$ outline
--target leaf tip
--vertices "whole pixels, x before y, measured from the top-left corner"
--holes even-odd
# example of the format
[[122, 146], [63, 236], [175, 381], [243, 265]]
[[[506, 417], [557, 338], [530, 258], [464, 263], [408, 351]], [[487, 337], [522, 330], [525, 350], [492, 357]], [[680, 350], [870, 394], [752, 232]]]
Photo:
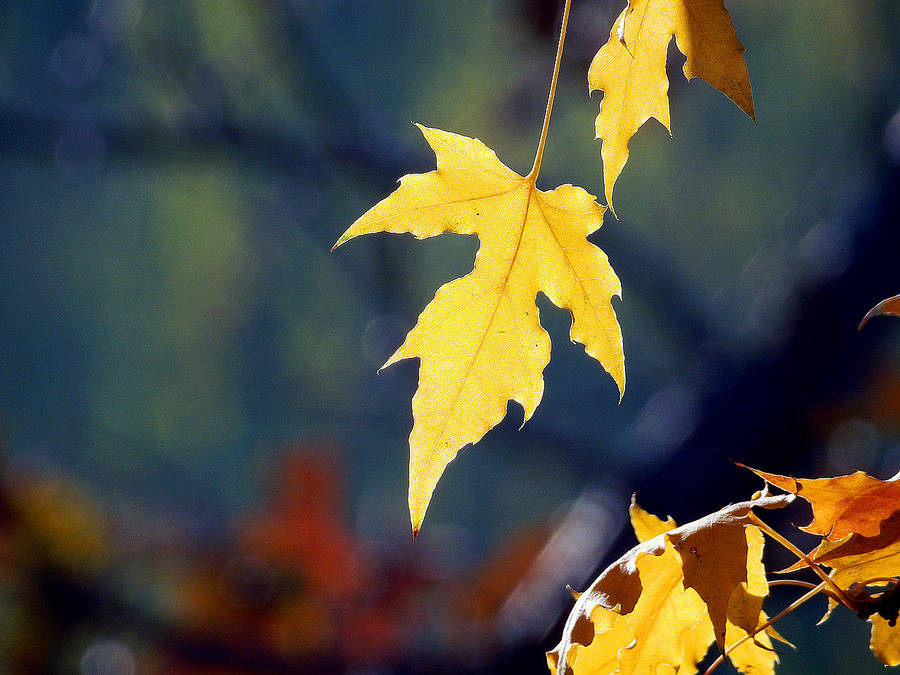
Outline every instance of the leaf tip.
[[413, 540], [416, 540], [421, 530], [425, 513], [427, 509], [430, 498], [430, 492], [423, 505], [421, 495], [415, 495], [411, 490], [410, 495], [409, 510], [412, 534]]
[[339, 238], [333, 245], [330, 250], [330, 252], [333, 252], [344, 243], [351, 238], [348, 234], [349, 233], [349, 229], [342, 234]]
[[619, 219], [617, 214], [614, 208], [611, 198], [611, 194], [607, 195], [607, 202], [608, 202], [607, 206], [608, 210], [612, 213], [613, 217], [618, 221]]
[[615, 371], [607, 370], [612, 377], [616, 384], [619, 392], [618, 405], [621, 405], [623, 400], [626, 387], [626, 377], [624, 367], [624, 355], [623, 359], [618, 366]]
[[869, 310], [863, 318], [858, 327], [860, 331], [868, 322], [873, 317], [887, 314], [896, 316], [900, 316], [900, 294], [881, 301]]
[[870, 319], [878, 314], [877, 310], [877, 306], [869, 310], [865, 315], [859, 324], [857, 328], [858, 331], [861, 331], [867, 323], [868, 323]]

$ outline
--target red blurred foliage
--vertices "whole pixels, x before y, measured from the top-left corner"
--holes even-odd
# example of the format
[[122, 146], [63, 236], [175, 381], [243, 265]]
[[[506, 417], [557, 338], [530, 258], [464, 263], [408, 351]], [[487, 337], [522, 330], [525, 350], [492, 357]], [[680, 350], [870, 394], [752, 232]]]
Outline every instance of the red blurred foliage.
[[376, 667], [420, 663], [450, 668], [455, 663], [487, 662], [499, 643], [492, 623], [509, 593], [526, 572], [548, 537], [544, 527], [523, 533], [477, 569], [447, 572], [440, 558], [403, 537], [404, 545], [361, 541], [347, 525], [339, 447], [326, 438], [289, 446], [273, 470], [267, 498], [256, 512], [241, 518], [233, 529], [210, 541], [194, 537], [168, 515], [158, 517], [129, 506], [131, 522], [123, 522], [123, 515], [89, 498], [85, 490], [55, 470], [39, 476], [6, 476], [0, 483], [0, 594], [12, 599], [13, 612], [5, 615], [8, 627], [0, 643], [0, 664], [12, 672], [51, 672], [76, 660], [89, 644], [90, 636], [122, 635], [123, 649], [134, 656], [139, 672], [223, 675], [265, 672], [344, 672], [353, 667]]
[[336, 459], [340, 454], [336, 444], [320, 440], [307, 445], [294, 446], [285, 456], [274, 477], [274, 487], [268, 508], [260, 515], [247, 521], [240, 529], [238, 536], [240, 548], [262, 557], [279, 566], [296, 570], [310, 587], [333, 601], [346, 600], [358, 594], [366, 582], [367, 571], [359, 554], [359, 543], [347, 530], [343, 522], [344, 509], [341, 473]]

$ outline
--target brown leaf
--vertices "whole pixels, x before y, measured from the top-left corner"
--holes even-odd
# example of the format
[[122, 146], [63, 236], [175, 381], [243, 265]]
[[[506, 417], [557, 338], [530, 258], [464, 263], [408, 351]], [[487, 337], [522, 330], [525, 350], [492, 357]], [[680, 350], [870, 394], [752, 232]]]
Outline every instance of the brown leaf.
[[[743, 502], [726, 507], [712, 514], [670, 532], [667, 536], [682, 559], [685, 587], [694, 588], [707, 605], [720, 649], [724, 649], [726, 625], [730, 598], [740, 583], [747, 581], [747, 564], [748, 546], [744, 528], [751, 523], [748, 518], [753, 507], [776, 508], [789, 503], [777, 497], [766, 497], [753, 501]], [[737, 624], [749, 631], [755, 628], [762, 601], [760, 597], [756, 615], [744, 625]]]

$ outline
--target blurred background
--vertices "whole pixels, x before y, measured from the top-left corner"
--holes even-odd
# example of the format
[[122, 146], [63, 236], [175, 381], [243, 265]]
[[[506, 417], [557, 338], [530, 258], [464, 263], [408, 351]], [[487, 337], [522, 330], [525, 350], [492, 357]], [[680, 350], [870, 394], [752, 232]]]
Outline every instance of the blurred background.
[[[418, 364], [408, 361], [376, 374], [441, 284], [472, 269], [475, 237], [372, 236], [328, 252], [348, 224], [393, 189], [400, 175], [433, 169], [433, 157], [410, 120], [481, 138], [520, 174], [530, 168], [546, 98], [561, 0], [397, 1], [213, 0], [3, 0], [0, 11], [0, 672], [31, 673], [542, 673], [571, 602], [564, 585], [582, 589], [599, 569], [633, 544], [626, 517], [631, 492], [648, 510], [686, 522], [760, 488], [732, 459], [775, 472], [818, 477], [861, 469], [885, 479], [900, 470], [900, 321], [877, 318], [859, 334], [855, 326], [869, 307], [900, 289], [900, 5], [892, 0], [727, 3], [746, 51], [756, 106], [756, 124], [707, 84], [683, 81], [680, 53], [669, 51], [673, 139], [654, 121], [637, 133], [616, 193], [618, 215], [591, 238], [608, 253], [625, 289], [616, 307], [625, 337], [628, 389], [620, 406], [612, 379], [567, 338], [569, 315], [541, 298], [542, 321], [554, 339], [543, 404], [521, 432], [520, 409], [447, 468], [415, 546], [406, 513], [407, 444]], [[575, 0], [540, 188], [571, 182], [603, 195], [599, 146], [592, 138], [598, 98], [587, 98], [586, 69], [624, 3]], [[800, 650], [783, 654], [779, 673], [881, 673], [867, 647], [869, 626], [844, 611], [815, 629], [822, 602], [778, 625]], [[773, 525], [808, 522], [799, 504]], [[778, 610], [795, 597], [779, 587], [768, 606]], [[772, 545], [772, 565], [789, 563]]]

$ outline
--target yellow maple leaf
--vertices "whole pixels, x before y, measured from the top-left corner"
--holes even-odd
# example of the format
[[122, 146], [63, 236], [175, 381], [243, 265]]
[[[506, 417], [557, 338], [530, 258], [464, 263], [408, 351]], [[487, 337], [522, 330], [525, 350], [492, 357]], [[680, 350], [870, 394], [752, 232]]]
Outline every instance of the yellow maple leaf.
[[478, 235], [481, 243], [472, 273], [441, 286], [402, 345], [385, 363], [385, 367], [405, 358], [420, 358], [419, 387], [412, 401], [414, 424], [410, 439], [410, 472], [409, 505], [414, 534], [418, 531], [436, 484], [444, 469], [462, 447], [476, 442], [505, 416], [508, 400], [521, 404], [526, 422], [533, 414], [543, 394], [542, 372], [550, 358], [550, 339], [539, 321], [536, 294], [541, 291], [557, 306], [568, 309], [573, 317], [570, 335], [612, 375], [622, 393], [625, 382], [622, 337], [610, 300], [621, 293], [620, 283], [603, 252], [588, 242], [586, 237], [601, 226], [604, 209], [587, 191], [567, 184], [545, 193], [535, 187], [537, 168], [523, 178], [500, 162], [495, 153], [479, 140], [418, 125], [437, 157], [437, 171], [405, 176], [397, 190], [358, 219], [339, 239], [335, 247], [358, 235], [377, 232], [410, 233], [420, 239], [444, 232]]
[[[869, 580], [878, 578], [883, 579], [893, 577], [898, 580], [894, 584], [900, 583], [900, 539], [881, 547], [875, 547], [854, 535], [847, 539], [845, 544], [829, 551], [825, 548], [826, 553], [817, 557], [817, 563], [823, 558], [824, 564], [832, 568], [831, 578], [843, 589], [852, 589], [854, 584], [862, 584]], [[892, 666], [900, 665], [900, 623], [894, 615], [892, 624], [887, 619], [875, 613], [867, 618], [872, 625], [872, 630], [870, 646], [873, 652], [885, 665]], [[845, 554], [854, 550], [865, 551], [858, 554]], [[835, 604], [833, 600], [829, 604]]]
[[[758, 528], [749, 524], [748, 516], [752, 507], [777, 508], [787, 503], [785, 499], [767, 497], [730, 506], [678, 528], [672, 520], [663, 521], [633, 504], [630, 510], [633, 529], [641, 542], [604, 571], [585, 592], [579, 595], [556, 648], [547, 655], [551, 672], [566, 675], [630, 674], [687, 672], [699, 662], [722, 631], [721, 648], [733, 645], [767, 620], [760, 606], [769, 590], [762, 561], [763, 537]], [[767, 630], [734, 648], [728, 656], [742, 673], [761, 675], [773, 674], [777, 656], [771, 649], [770, 634], [777, 637], [777, 633]], [[707, 575], [709, 583], [690, 586], [691, 573]], [[726, 602], [721, 617], [710, 616], [720, 597]], [[736, 568], [744, 569], [740, 576], [733, 573]]]
[[601, 139], [606, 200], [611, 206], [613, 187], [629, 156], [628, 142], [639, 127], [653, 116], [671, 132], [666, 71], [666, 53], [674, 34], [679, 50], [687, 57], [683, 69], [686, 78], [700, 77], [725, 94], [750, 116], [754, 116], [752, 94], [742, 46], [722, 0], [631, 0], [610, 31], [609, 40], [597, 53], [589, 69], [588, 80], [591, 90], [602, 90], [604, 94], [596, 124], [596, 137]]

